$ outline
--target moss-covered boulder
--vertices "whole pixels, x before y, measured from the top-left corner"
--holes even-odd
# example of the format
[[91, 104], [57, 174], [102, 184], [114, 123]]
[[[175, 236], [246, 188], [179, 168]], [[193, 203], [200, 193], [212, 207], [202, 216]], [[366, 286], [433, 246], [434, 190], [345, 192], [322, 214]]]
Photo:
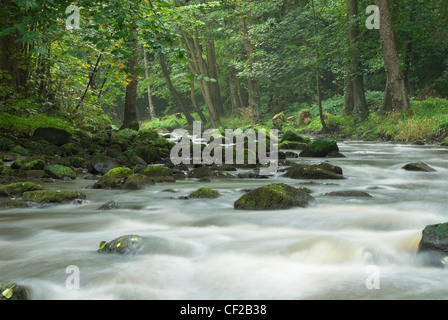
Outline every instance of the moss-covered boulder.
[[172, 172], [168, 167], [164, 166], [159, 166], [155, 165], [153, 166], [149, 166], [144, 170], [140, 173], [151, 178], [153, 181], [158, 182], [174, 182], [175, 180]]
[[437, 171], [431, 167], [427, 164], [423, 162], [415, 162], [413, 163], [409, 163], [403, 166], [402, 169], [409, 171], [415, 171], [428, 172], [432, 172]]
[[21, 196], [24, 192], [31, 191], [41, 190], [43, 189], [41, 185], [30, 182], [17, 182], [19, 183], [14, 183], [4, 186], [0, 187], [0, 196]]
[[189, 194], [188, 198], [216, 198], [220, 196], [220, 194], [218, 191], [208, 188], [200, 188], [195, 191]]
[[280, 142], [291, 141], [303, 143], [307, 144], [311, 142], [311, 139], [308, 137], [303, 136], [299, 134], [294, 131], [290, 130], [289, 130], [285, 132]]
[[90, 173], [95, 174], [99, 174], [103, 175], [106, 174], [111, 170], [115, 168], [123, 166], [116, 161], [116, 160], [112, 158], [107, 156], [97, 155], [98, 156], [94, 156], [90, 159], [84, 164], [87, 169], [88, 169]]
[[55, 165], [57, 164], [53, 165], [49, 165], [45, 167], [44, 168], [44, 172], [49, 176], [52, 178], [59, 179], [69, 178], [72, 179], [76, 178], [76, 173], [69, 167], [61, 165]]
[[138, 190], [143, 189], [149, 185], [153, 185], [154, 181], [149, 177], [145, 175], [136, 173], [131, 175], [127, 178], [122, 186], [122, 189], [131, 190]]
[[32, 191], [24, 192], [22, 198], [23, 200], [30, 201], [38, 203], [60, 203], [76, 199], [86, 199], [86, 194], [78, 191], [64, 190], [39, 190], [37, 191]]
[[13, 147], [10, 151], [11, 152], [22, 156], [26, 156], [30, 154], [29, 153], [26, 149], [19, 145], [17, 145]]
[[141, 145], [143, 146], [138, 146], [134, 149], [133, 150], [137, 156], [138, 155], [141, 158], [147, 163], [156, 163], [160, 161], [161, 159], [161, 152], [159, 148], [154, 146], [149, 146]]
[[33, 138], [37, 140], [45, 140], [57, 146], [61, 146], [64, 144], [68, 142], [71, 137], [71, 134], [65, 130], [57, 128], [51, 127], [38, 127], [33, 133]]
[[308, 144], [306, 143], [294, 141], [284, 141], [279, 144], [279, 149], [283, 149], [300, 150], [304, 150], [306, 147], [307, 149]]
[[326, 157], [329, 155], [334, 154], [339, 152], [339, 148], [335, 140], [330, 138], [318, 138], [310, 143], [299, 155], [301, 157]]
[[448, 222], [430, 225], [429, 225], [424, 228], [422, 232], [422, 237], [420, 242], [418, 246], [418, 253], [424, 256], [424, 260], [430, 264], [438, 266], [442, 266], [443, 264], [442, 259], [448, 255]]
[[125, 235], [117, 238], [109, 242], [103, 241], [100, 243], [99, 248], [97, 252], [102, 253], [112, 253], [124, 255], [131, 255], [136, 254], [143, 245], [144, 239], [137, 235]]
[[78, 155], [84, 152], [84, 151], [83, 147], [79, 144], [74, 142], [69, 142], [61, 146], [61, 150], [67, 155]]
[[0, 209], [5, 209], [22, 208], [26, 208], [31, 206], [28, 202], [20, 199], [0, 198]]
[[337, 191], [321, 194], [324, 196], [345, 197], [373, 197], [368, 193], [363, 191], [351, 190], [345, 190], [343, 191]]
[[97, 183], [95, 183], [94, 188], [103, 189], [121, 189], [127, 178], [134, 174], [131, 169], [124, 167], [118, 167], [111, 170], [101, 177]]
[[27, 300], [31, 298], [30, 291], [27, 287], [20, 285], [13, 281], [10, 281], [0, 280], [0, 300]]
[[297, 179], [344, 179], [343, 172], [341, 168], [327, 163], [323, 163], [312, 165], [298, 163], [286, 169], [285, 176], [290, 178]]
[[34, 160], [24, 163], [22, 167], [20, 168], [23, 170], [42, 170], [44, 169], [46, 165], [45, 161], [41, 159], [36, 159], [38, 160]]
[[1, 137], [0, 140], [0, 151], [10, 151], [15, 145], [14, 141], [10, 139], [5, 137]]
[[234, 209], [251, 210], [266, 210], [287, 209], [293, 207], [306, 207], [313, 198], [306, 190], [296, 188], [286, 184], [281, 183], [279, 184], [272, 184], [252, 190], [246, 193], [234, 202]]

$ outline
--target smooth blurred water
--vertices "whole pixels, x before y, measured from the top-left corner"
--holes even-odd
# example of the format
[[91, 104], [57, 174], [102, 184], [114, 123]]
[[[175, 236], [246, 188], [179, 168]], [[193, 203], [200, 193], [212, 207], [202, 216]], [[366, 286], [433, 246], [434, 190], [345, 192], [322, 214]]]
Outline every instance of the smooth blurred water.
[[[445, 299], [448, 295], [448, 270], [424, 266], [415, 252], [425, 225], [448, 221], [448, 149], [435, 146], [417, 146], [383, 143], [355, 142], [339, 142], [340, 150], [347, 157], [324, 160], [343, 168], [346, 180], [317, 180], [311, 185], [309, 181], [284, 178], [281, 171], [269, 179], [243, 179], [215, 180], [210, 183], [199, 183], [194, 179], [154, 185], [139, 191], [94, 190], [85, 188], [93, 181], [79, 180], [45, 185], [49, 189], [80, 189], [88, 195], [86, 204], [49, 205], [30, 209], [0, 210], [0, 279], [11, 279], [31, 289], [33, 299], [298, 299]], [[309, 207], [270, 211], [235, 211], [232, 203], [248, 189], [274, 182], [283, 182], [295, 186], [305, 186], [311, 189], [315, 198]], [[100, 241], [109, 241], [126, 233], [154, 238], [152, 253], [132, 256], [106, 255], [96, 253]], [[177, 199], [200, 187], [209, 187], [217, 190], [223, 195], [216, 199]], [[339, 190], [362, 190], [372, 194], [371, 198], [326, 197], [322, 193]], [[429, 173], [404, 171], [401, 167], [407, 162], [424, 161], [438, 171]], [[65, 269], [73, 264], [80, 269], [80, 289], [69, 289], [66, 284], [69, 274]], [[109, 211], [101, 211], [96, 208], [112, 199], [122, 208]], [[370, 265], [374, 267], [378, 288], [369, 289], [367, 284], [372, 274]], [[296, 162], [315, 163], [323, 159], [301, 158], [291, 160]], [[173, 188], [175, 193], [165, 191]]]

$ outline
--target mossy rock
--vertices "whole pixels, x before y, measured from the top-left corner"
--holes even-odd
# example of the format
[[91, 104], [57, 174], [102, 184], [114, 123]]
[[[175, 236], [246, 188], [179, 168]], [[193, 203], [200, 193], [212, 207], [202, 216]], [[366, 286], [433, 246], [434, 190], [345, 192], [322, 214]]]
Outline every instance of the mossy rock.
[[160, 158], [161, 153], [159, 149], [159, 148], [152, 146], [139, 146], [134, 149], [135, 154], [136, 154], [146, 162], [149, 163], [155, 163], [159, 161], [160, 161], [161, 157]]
[[112, 169], [107, 173], [100, 178], [98, 182], [94, 185], [94, 188], [109, 189], [121, 189], [127, 178], [133, 174], [132, 170], [126, 167], [118, 167], [113, 169]]
[[24, 172], [27, 179], [42, 179], [47, 176], [46, 175], [45, 171], [41, 170], [28, 170]]
[[306, 207], [313, 198], [307, 191], [299, 189], [283, 183], [275, 183], [252, 190], [246, 193], [234, 202], [234, 209], [251, 210], [269, 210], [286, 209], [294, 207]]
[[28, 202], [20, 199], [0, 198], [0, 208], [5, 209], [22, 208], [26, 208], [31, 206]]
[[143, 130], [140, 130], [134, 140], [134, 143], [138, 145], [149, 145], [154, 143], [160, 136], [155, 130], [151, 129], [147, 129]]
[[136, 254], [138, 250], [142, 247], [144, 240], [143, 238], [137, 235], [125, 235], [117, 238], [109, 242], [102, 241], [99, 246], [98, 253], [113, 253], [123, 255], [132, 255]]
[[110, 157], [99, 155], [97, 155], [86, 161], [87, 162], [83, 165], [89, 170], [90, 173], [97, 174], [102, 174], [102, 175], [106, 174], [111, 170], [118, 167], [122, 166], [114, 159]]
[[294, 141], [284, 141], [280, 143], [279, 148], [280, 149], [284, 149], [299, 150], [303, 150], [309, 145], [306, 143]]
[[368, 193], [363, 191], [349, 190], [345, 190], [347, 191], [336, 191], [322, 194], [323, 196], [327, 196], [346, 197], [370, 197], [372, 196]]
[[440, 146], [447, 147], [448, 147], [448, 137], [446, 137], [440, 144]]
[[30, 290], [26, 287], [18, 284], [16, 283], [17, 282], [0, 280], [0, 292], [2, 293], [0, 296], [0, 300], [29, 300], [31, 297]]
[[149, 177], [145, 175], [136, 173], [131, 175], [130, 175], [125, 181], [121, 188], [123, 189], [130, 190], [138, 190], [143, 189], [149, 185], [153, 185], [154, 181]]
[[13, 176], [17, 175], [18, 171], [17, 170], [10, 167], [11, 166], [4, 165], [0, 165], [0, 171], [1, 175], [6, 176]]
[[70, 165], [76, 168], [79, 168], [83, 167], [86, 162], [86, 159], [82, 157], [78, 156], [73, 156], [69, 158]]
[[6, 138], [0, 138], [0, 151], [10, 151], [15, 145], [15, 144], [12, 139]]
[[152, 178], [155, 177], [173, 177], [173, 175], [171, 171], [168, 167], [164, 166], [160, 166], [154, 165], [156, 166], [149, 166], [144, 170], [140, 173], [142, 174]]
[[285, 132], [281, 140], [280, 139], [280, 143], [283, 142], [287, 141], [292, 142], [298, 142], [302, 143], [307, 144], [311, 142], [311, 139], [308, 137], [303, 136], [293, 131], [289, 130]]
[[21, 168], [23, 170], [42, 170], [44, 169], [46, 165], [45, 161], [41, 159], [37, 159], [37, 160], [30, 161], [25, 163]]
[[408, 171], [414, 171], [429, 172], [433, 172], [437, 171], [425, 163], [423, 162], [416, 162], [414, 163], [409, 163], [403, 166], [402, 169], [404, 169]]
[[19, 183], [14, 183], [4, 186], [0, 187], [0, 196], [19, 196], [23, 194], [24, 192], [31, 191], [41, 190], [43, 189], [41, 185], [30, 182], [17, 182]]
[[67, 154], [70, 155], [78, 155], [84, 152], [84, 151], [83, 147], [79, 144], [74, 142], [69, 142], [61, 146], [61, 150]]
[[285, 176], [290, 178], [297, 179], [344, 179], [341, 168], [337, 166], [333, 166], [329, 164], [325, 164], [311, 165], [299, 163], [292, 166], [286, 169]]
[[422, 237], [419, 243], [418, 248], [418, 253], [424, 257], [424, 261], [429, 264], [436, 266], [446, 265], [446, 261], [442, 263], [442, 259], [448, 255], [448, 222], [430, 225], [429, 225], [424, 228], [422, 232]]
[[220, 194], [218, 191], [210, 189], [211, 188], [200, 188], [195, 191], [189, 194], [188, 197], [191, 198], [216, 198], [220, 196]]
[[30, 154], [29, 153], [26, 149], [19, 145], [14, 146], [10, 151], [11, 151], [11, 152], [22, 156], [26, 156]]
[[58, 179], [62, 179], [66, 178], [75, 179], [76, 177], [76, 173], [70, 168], [66, 166], [60, 165], [49, 165], [44, 168], [45, 173], [52, 178]]
[[131, 141], [138, 135], [138, 131], [129, 128], [125, 128], [114, 133], [111, 138], [113, 140], [111, 141], [124, 140]]
[[71, 137], [71, 134], [67, 131], [62, 129], [51, 127], [38, 127], [33, 133], [33, 138], [38, 139], [42, 139], [47, 141], [57, 146], [61, 146], [64, 144], [68, 142]]
[[32, 191], [24, 192], [22, 199], [25, 200], [40, 203], [60, 203], [71, 200], [78, 199], [86, 199], [86, 194], [77, 191], [63, 190], [40, 190], [38, 191]]
[[339, 148], [336, 141], [334, 139], [328, 138], [319, 138], [309, 143], [308, 147], [303, 150], [299, 155], [301, 157], [325, 157], [333, 152], [338, 152]]

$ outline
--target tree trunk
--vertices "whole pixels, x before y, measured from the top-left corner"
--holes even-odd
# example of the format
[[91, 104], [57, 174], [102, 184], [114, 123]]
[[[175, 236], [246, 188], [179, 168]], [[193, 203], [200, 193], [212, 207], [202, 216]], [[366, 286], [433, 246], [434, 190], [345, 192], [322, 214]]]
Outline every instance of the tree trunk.
[[391, 96], [390, 102], [391, 104], [391, 109], [395, 111], [404, 110], [410, 108], [409, 96], [407, 91], [403, 73], [401, 69], [396, 43], [391, 21], [389, 5], [387, 0], [374, 0], [379, 9], [380, 15], [380, 34], [382, 45], [382, 51], [388, 77], [389, 88]]
[[247, 27], [245, 22], [243, 18], [238, 17], [239, 28], [242, 35], [243, 41], [243, 45], [247, 56], [249, 69], [248, 88], [248, 100], [249, 108], [251, 109], [254, 123], [257, 123], [259, 119], [258, 108], [258, 98], [259, 100], [258, 91], [258, 80], [254, 73], [253, 64], [254, 66], [254, 55], [253, 57], [254, 49], [252, 44], [250, 41]]
[[[148, 103], [148, 107], [149, 111], [150, 119], [153, 120], [157, 118], [155, 111], [154, 103], [153, 102], [151, 90], [151, 87], [148, 83], [147, 87]], [[147, 53], [143, 45], [144, 64], [145, 68], [145, 75], [148, 80], [149, 77], [148, 65], [147, 60]]]
[[179, 106], [182, 112], [185, 116], [189, 125], [193, 125], [194, 119], [190, 114], [187, 109], [181, 97], [172, 84], [170, 77], [170, 73], [166, 64], [166, 59], [164, 54], [160, 52], [158, 54], [160, 59], [160, 63], [163, 75], [168, 88], [177, 105]]
[[138, 61], [138, 44], [137, 40], [133, 40], [135, 41], [131, 44], [132, 48], [132, 57], [128, 61], [128, 74], [129, 76], [128, 81], [129, 81], [126, 87], [125, 99], [124, 114], [124, 119], [122, 124], [121, 129], [128, 128], [138, 130], [139, 126], [137, 112], [137, 97], [138, 75], [137, 71]]
[[216, 80], [216, 82], [209, 82], [208, 84], [210, 87], [214, 106], [219, 117], [224, 115], [224, 111], [218, 78], [216, 54], [214, 41], [210, 40], [207, 44], [207, 56], [208, 76]]
[[353, 113], [354, 106], [353, 93], [353, 83], [351, 79], [351, 75], [350, 68], [347, 69], [345, 88], [344, 98], [343, 113], [346, 115], [352, 115]]
[[[319, 115], [322, 126], [322, 131], [324, 132], [328, 132], [328, 128], [325, 122], [324, 115], [323, 117], [322, 102], [321, 84], [320, 65], [320, 55], [319, 51], [320, 47], [319, 43], [315, 43], [315, 52], [316, 58], [315, 56], [316, 64], [315, 68], [316, 80], [316, 87], [318, 107]], [[316, 13], [315, 9], [314, 0], [311, 0], [313, 16], [314, 35], [317, 40], [317, 30]]]
[[355, 124], [359, 123], [368, 119], [369, 114], [366, 99], [362, 73], [361, 72], [358, 44], [359, 30], [359, 25], [353, 21], [358, 15], [358, 0], [348, 0], [349, 20], [348, 29], [350, 48], [349, 75], [348, 81], [351, 81], [351, 97], [353, 100], [353, 107], [352, 112]]
[[196, 112], [199, 116], [201, 120], [204, 124], [208, 122], [207, 121], [204, 115], [198, 105], [196, 100], [195, 91], [195, 83], [194, 78], [191, 78], [190, 81], [190, 92], [192, 103]]

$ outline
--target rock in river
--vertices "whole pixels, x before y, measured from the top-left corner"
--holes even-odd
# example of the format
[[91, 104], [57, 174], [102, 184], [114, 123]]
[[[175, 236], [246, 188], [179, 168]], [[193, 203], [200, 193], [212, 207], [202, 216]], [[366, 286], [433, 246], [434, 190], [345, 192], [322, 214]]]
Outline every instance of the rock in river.
[[408, 171], [417, 171], [428, 172], [432, 172], [437, 171], [425, 163], [423, 162], [416, 162], [414, 163], [409, 163], [403, 166], [402, 169], [404, 169]]
[[311, 165], [306, 164], [298, 163], [286, 169], [285, 176], [295, 179], [344, 179], [342, 170], [339, 166], [334, 166], [328, 163], [322, 163]]
[[287, 209], [293, 207], [306, 207], [313, 198], [305, 189], [299, 189], [283, 183], [275, 184], [276, 183], [254, 189], [248, 192], [235, 201], [234, 206], [235, 209], [250, 210], [266, 210]]
[[448, 222], [445, 223], [442, 223], [431, 225], [426, 226], [422, 232], [422, 238], [418, 246], [418, 253], [423, 256], [425, 262], [431, 265], [440, 266], [447, 264], [445, 259], [448, 255]]

